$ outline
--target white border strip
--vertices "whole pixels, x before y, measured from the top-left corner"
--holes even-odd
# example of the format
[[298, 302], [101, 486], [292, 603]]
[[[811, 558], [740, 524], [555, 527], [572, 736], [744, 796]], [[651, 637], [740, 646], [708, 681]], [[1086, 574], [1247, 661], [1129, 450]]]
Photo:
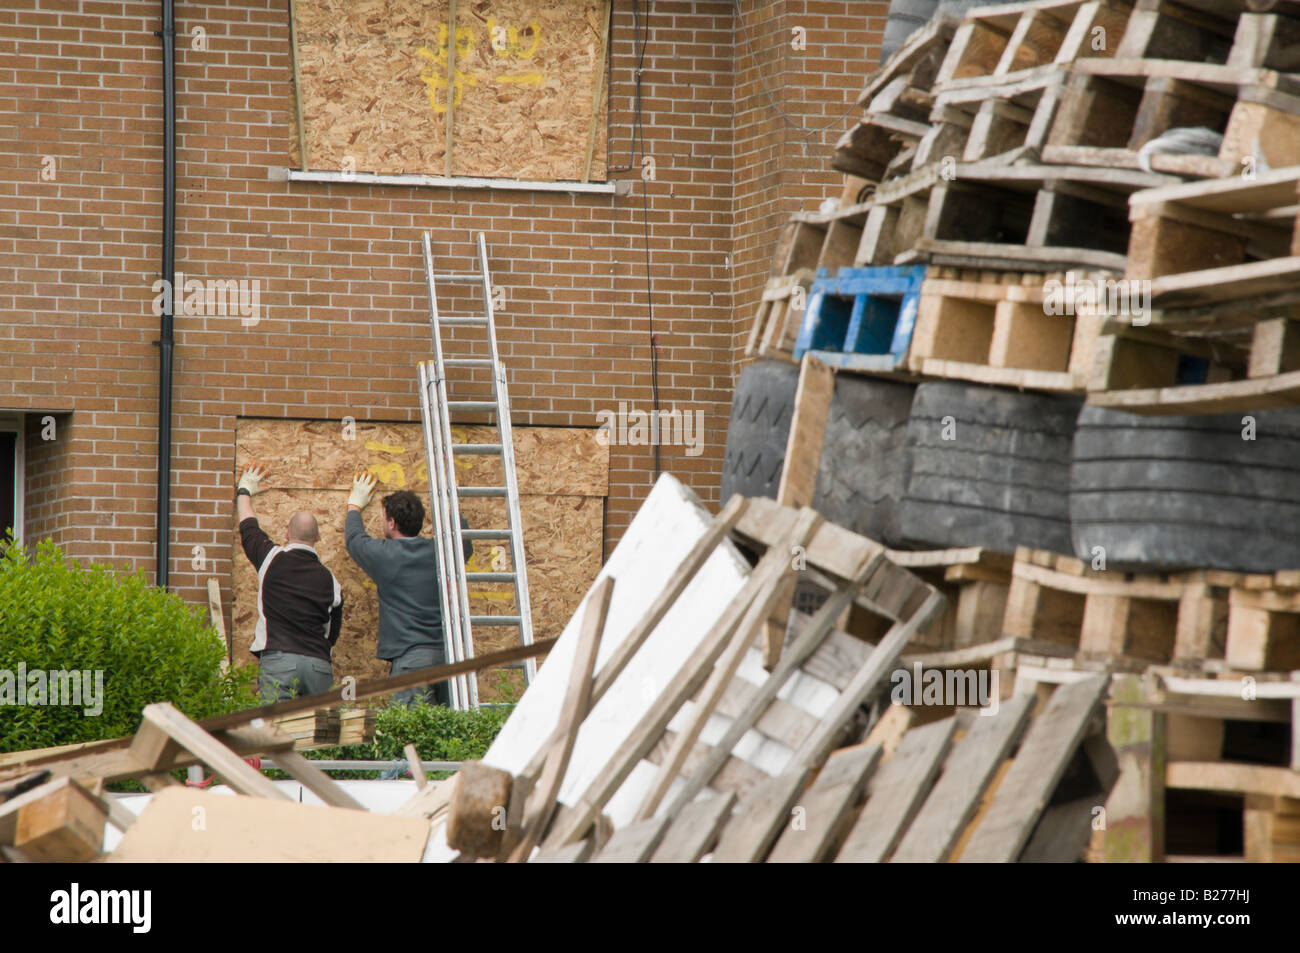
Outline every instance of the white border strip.
[[[349, 173], [338, 171], [306, 171], [271, 167], [269, 171], [270, 178], [283, 181], [369, 185], [391, 185], [413, 187], [457, 188], [512, 191], [530, 191], [602, 194], [617, 194], [621, 180], [602, 182], [533, 181], [501, 178], [450, 177], [419, 174], [381, 174], [362, 172]], [[622, 194], [629, 194], [631, 183], [629, 179]]]

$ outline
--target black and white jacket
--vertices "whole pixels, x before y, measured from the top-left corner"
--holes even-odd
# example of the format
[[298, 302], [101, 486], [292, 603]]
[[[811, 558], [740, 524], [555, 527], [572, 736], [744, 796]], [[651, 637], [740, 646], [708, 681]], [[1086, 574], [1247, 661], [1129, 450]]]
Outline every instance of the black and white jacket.
[[331, 572], [323, 565], [314, 549], [305, 543], [274, 544], [253, 517], [239, 523], [242, 546], [247, 557], [258, 572], [258, 619], [250, 651], [260, 658], [262, 651], [294, 653], [329, 660], [332, 647], [340, 636], [343, 598], [339, 584]]

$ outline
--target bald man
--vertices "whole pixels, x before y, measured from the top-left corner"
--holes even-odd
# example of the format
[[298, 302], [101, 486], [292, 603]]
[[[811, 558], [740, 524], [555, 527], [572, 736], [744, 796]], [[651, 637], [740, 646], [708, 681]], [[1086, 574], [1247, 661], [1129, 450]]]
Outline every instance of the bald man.
[[259, 690], [267, 703], [328, 690], [334, 685], [330, 651], [340, 636], [343, 598], [338, 581], [321, 562], [313, 546], [320, 540], [316, 518], [307, 511], [296, 512], [289, 522], [284, 546], [276, 545], [259, 526], [251, 501], [267, 471], [251, 464], [241, 474], [236, 495], [241, 541], [245, 554], [258, 573], [258, 619], [250, 651], [260, 659]]

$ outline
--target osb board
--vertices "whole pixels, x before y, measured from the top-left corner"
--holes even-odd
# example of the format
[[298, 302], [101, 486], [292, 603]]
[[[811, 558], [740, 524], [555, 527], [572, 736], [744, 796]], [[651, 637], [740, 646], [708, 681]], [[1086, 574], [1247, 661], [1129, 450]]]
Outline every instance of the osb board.
[[[574, 181], [582, 177], [598, 75], [606, 69], [601, 46], [606, 0], [457, 0], [455, 67], [452, 107], [454, 137], [452, 175]], [[448, 2], [441, 0], [296, 0], [298, 72], [312, 170], [439, 174], [445, 171], [448, 53]], [[602, 92], [590, 178], [604, 180], [606, 95]], [[296, 124], [290, 131], [292, 162], [299, 164]]]
[[[353, 473], [368, 470], [382, 482], [363, 515], [369, 534], [382, 535], [380, 497], [399, 488], [415, 489], [428, 511], [429, 504], [421, 427], [417, 424], [356, 424], [352, 440], [345, 439], [339, 422], [246, 420], [237, 423], [237, 466], [256, 459], [270, 470], [266, 488], [253, 501], [261, 525], [276, 542], [282, 542], [289, 518], [300, 509], [313, 512], [321, 527], [317, 552], [339, 581], [345, 597], [343, 631], [334, 653], [336, 679], [349, 674], [362, 679], [387, 675], [387, 663], [375, 659], [378, 601], [374, 584], [351, 560], [344, 547], [343, 524]], [[572, 428], [515, 428], [514, 437], [534, 631], [537, 640], [558, 636], [595, 578], [601, 564], [604, 498], [608, 487], [608, 449], [596, 439], [596, 430]], [[235, 569], [232, 632], [236, 665], [254, 662], [248, 651], [256, 618], [256, 574], [240, 549], [237, 531], [232, 542]], [[475, 584], [470, 592], [472, 614], [510, 614], [514, 610], [512, 587], [502, 584]], [[500, 462], [493, 457], [458, 457], [458, 476], [462, 485], [499, 485]], [[492, 499], [462, 500], [462, 513], [473, 528], [504, 526], [504, 502]], [[494, 542], [478, 541], [468, 568], [483, 571], [510, 566], [507, 551]], [[519, 644], [517, 628], [481, 627], [474, 631], [477, 653]], [[456, 428], [455, 442], [488, 442], [495, 438], [494, 427]], [[480, 695], [486, 700], [495, 699], [498, 673], [480, 677]], [[425, 536], [432, 531], [426, 517]]]

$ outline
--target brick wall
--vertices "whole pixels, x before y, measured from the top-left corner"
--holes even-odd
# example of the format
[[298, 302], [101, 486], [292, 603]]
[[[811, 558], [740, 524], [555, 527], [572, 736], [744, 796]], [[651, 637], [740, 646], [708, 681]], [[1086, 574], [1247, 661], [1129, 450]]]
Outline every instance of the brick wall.
[[[287, 183], [268, 174], [287, 165], [293, 103], [286, 6], [281, 0], [177, 4], [177, 269], [192, 277], [259, 281], [261, 320], [247, 327], [236, 317], [176, 316], [171, 586], [195, 601], [208, 574], [229, 581], [235, 420], [242, 416], [417, 420], [413, 363], [428, 351], [427, 308], [417, 236], [430, 228], [439, 264], [468, 268], [474, 230], [486, 231], [496, 280], [508, 293], [498, 333], [518, 425], [596, 426], [599, 409], [651, 407], [650, 340], [641, 192], [628, 197]], [[154, 548], [158, 320], [150, 310], [161, 257], [162, 106], [158, 3], [41, 0], [0, 16], [0, 409], [57, 412], [57, 438], [42, 442], [36, 418], [28, 418], [28, 536], [54, 539], [78, 556], [151, 570]], [[715, 503], [736, 358], [785, 215], [839, 190], [825, 158], [845, 123], [838, 120], [874, 63], [885, 3], [742, 0], [747, 44], [733, 3], [680, 0], [642, 10], [644, 151], [656, 159], [656, 180], [646, 183], [660, 407], [704, 411], [705, 451], [691, 458], [684, 447], [662, 447], [662, 464]], [[632, 142], [633, 8], [618, 0], [612, 22], [609, 162], [613, 178], [640, 178], [640, 150]], [[605, 545], [615, 542], [654, 479], [651, 447], [614, 446]], [[756, 83], [760, 71], [795, 123], [829, 125], [806, 154]], [[790, 26], [807, 28], [807, 51], [789, 50]], [[207, 33], [208, 50], [194, 51], [187, 38], [195, 25]], [[200, 573], [190, 568], [196, 544], [214, 561]]]

